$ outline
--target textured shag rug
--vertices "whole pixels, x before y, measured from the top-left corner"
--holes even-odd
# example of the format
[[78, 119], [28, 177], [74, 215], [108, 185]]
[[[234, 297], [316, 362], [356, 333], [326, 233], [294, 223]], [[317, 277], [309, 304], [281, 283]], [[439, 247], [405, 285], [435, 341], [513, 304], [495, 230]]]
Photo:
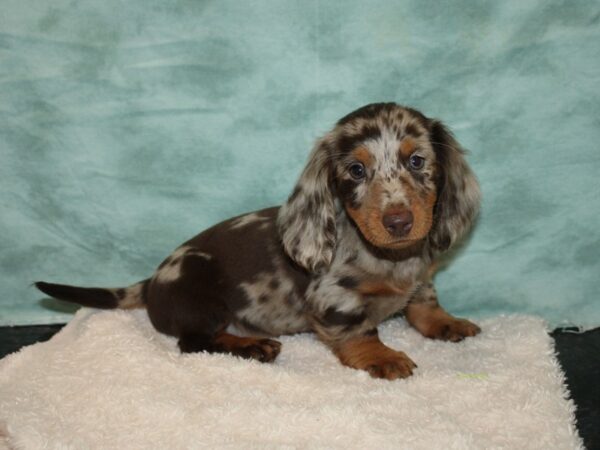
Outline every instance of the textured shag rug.
[[173, 339], [154, 332], [144, 311], [99, 311], [83, 308], [64, 329], [48, 342], [31, 346], [0, 360], [0, 432], [9, 448], [29, 449], [162, 448], [338, 448], [451, 449], [512, 448], [517, 449], [580, 448], [581, 444], [574, 423], [574, 405], [566, 397], [563, 375], [553, 353], [553, 343], [541, 319], [523, 316], [505, 316], [479, 321], [483, 334], [456, 344], [427, 340], [398, 319], [380, 325], [380, 336], [386, 344], [406, 352], [419, 366], [413, 377], [401, 381], [374, 380], [366, 373], [341, 366], [333, 355], [310, 334], [282, 337], [283, 350], [274, 364], [264, 364], [223, 355], [180, 354]]

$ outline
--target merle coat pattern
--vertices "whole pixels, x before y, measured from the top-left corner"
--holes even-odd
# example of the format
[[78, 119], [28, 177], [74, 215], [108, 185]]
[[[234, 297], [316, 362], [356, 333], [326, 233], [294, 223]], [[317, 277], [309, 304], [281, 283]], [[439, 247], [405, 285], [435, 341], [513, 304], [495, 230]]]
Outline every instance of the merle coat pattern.
[[409, 376], [416, 366], [405, 353], [386, 347], [377, 337], [377, 325], [394, 314], [403, 313], [407, 321], [426, 337], [455, 341], [477, 334], [480, 328], [467, 320], [454, 318], [440, 307], [432, 281], [436, 260], [466, 234], [478, 213], [479, 187], [460, 146], [442, 123], [428, 118], [419, 112], [390, 102], [365, 106], [340, 119], [333, 129], [317, 142], [293, 192], [284, 205], [239, 216], [209, 228], [179, 247], [161, 264], [151, 278], [124, 289], [83, 288], [39, 282], [36, 287], [51, 296], [103, 309], [145, 307], [156, 330], [177, 337], [181, 352], [223, 352], [267, 362], [275, 359], [282, 345], [271, 337], [312, 330], [337, 356], [344, 365], [368, 371], [373, 377], [392, 379]]

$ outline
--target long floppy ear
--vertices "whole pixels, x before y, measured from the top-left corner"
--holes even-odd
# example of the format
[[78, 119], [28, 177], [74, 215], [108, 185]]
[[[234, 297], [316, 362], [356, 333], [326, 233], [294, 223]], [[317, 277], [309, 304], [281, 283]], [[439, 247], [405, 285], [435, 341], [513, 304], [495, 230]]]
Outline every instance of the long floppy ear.
[[286, 253], [299, 265], [311, 272], [318, 272], [329, 266], [333, 256], [336, 240], [335, 209], [334, 199], [330, 187], [331, 166], [326, 138], [318, 140], [313, 150], [308, 162], [287, 202], [280, 208], [277, 223], [281, 239]]
[[464, 151], [448, 129], [440, 121], [432, 120], [430, 127], [431, 142], [435, 151], [438, 165], [438, 196], [434, 214], [434, 221], [429, 237], [433, 250], [441, 252], [447, 250], [463, 236], [471, 227], [478, 214], [480, 203], [480, 191], [477, 179], [469, 167], [464, 157]]

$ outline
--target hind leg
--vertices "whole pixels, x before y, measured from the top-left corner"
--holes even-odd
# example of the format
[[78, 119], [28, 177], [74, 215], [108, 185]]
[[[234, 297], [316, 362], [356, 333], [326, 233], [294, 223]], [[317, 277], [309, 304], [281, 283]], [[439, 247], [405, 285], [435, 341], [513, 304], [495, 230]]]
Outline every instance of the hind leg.
[[220, 332], [213, 336], [197, 334], [188, 334], [182, 335], [179, 339], [178, 344], [182, 352], [186, 353], [193, 352], [206, 351], [210, 353], [227, 353], [247, 359], [255, 359], [261, 362], [270, 362], [274, 361], [280, 351], [281, 343], [275, 340], [263, 338], [245, 337], [240, 337], [224, 332]]
[[228, 306], [225, 298], [228, 294], [228, 286], [224, 283], [218, 268], [211, 256], [192, 247], [185, 246], [180, 248], [163, 263], [151, 280], [147, 292], [147, 310], [153, 324], [157, 330], [179, 338], [178, 344], [181, 351], [187, 353], [204, 351], [212, 353], [227, 353], [245, 358], [250, 358], [265, 362], [273, 361], [279, 353], [281, 345], [279, 342], [269, 339], [236, 336], [223, 332], [232, 321], [232, 311]]

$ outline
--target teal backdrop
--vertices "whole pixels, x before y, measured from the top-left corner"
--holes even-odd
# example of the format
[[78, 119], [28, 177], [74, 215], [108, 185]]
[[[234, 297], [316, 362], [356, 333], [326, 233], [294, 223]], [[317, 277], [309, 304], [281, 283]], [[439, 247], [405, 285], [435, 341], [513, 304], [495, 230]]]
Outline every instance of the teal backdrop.
[[469, 159], [481, 182], [484, 199], [479, 225], [451, 265], [436, 277], [442, 303], [455, 314], [478, 317], [507, 313], [529, 313], [543, 316], [552, 324], [600, 325], [600, 182], [600, 2], [588, 1], [279, 0], [265, 1], [133, 0], [0, 0], [0, 269], [0, 324], [48, 323], [68, 320], [73, 309], [45, 299], [30, 284], [42, 280], [97, 286], [123, 286], [146, 277], [179, 244], [211, 224], [240, 213], [280, 203], [288, 196], [315, 140], [349, 111], [370, 102], [397, 101], [444, 120], [470, 152]]

